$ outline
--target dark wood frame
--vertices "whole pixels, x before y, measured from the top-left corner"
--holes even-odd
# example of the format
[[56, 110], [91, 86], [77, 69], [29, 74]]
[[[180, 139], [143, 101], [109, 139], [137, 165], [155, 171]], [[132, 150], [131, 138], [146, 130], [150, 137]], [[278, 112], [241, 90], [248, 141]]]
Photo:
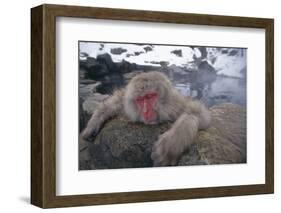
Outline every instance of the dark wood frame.
[[[274, 193], [274, 20], [272, 19], [241, 17], [193, 14], [163, 12], [132, 10], [85, 7], [57, 5], [42, 5], [31, 9], [31, 115], [31, 203], [37, 206], [44, 208], [74, 206], [106, 204], [138, 202], [200, 198], [224, 196], [230, 196]], [[83, 195], [56, 196], [56, 81], [55, 77], [56, 70], [55, 66], [56, 62], [56, 17], [70, 17], [103, 19], [137, 21], [188, 24], [256, 28], [260, 28], [265, 29], [266, 51], [266, 136], [265, 140], [266, 144], [266, 170], [265, 184], [236, 186], [228, 186], [199, 188], [133, 192], [111, 193]]]

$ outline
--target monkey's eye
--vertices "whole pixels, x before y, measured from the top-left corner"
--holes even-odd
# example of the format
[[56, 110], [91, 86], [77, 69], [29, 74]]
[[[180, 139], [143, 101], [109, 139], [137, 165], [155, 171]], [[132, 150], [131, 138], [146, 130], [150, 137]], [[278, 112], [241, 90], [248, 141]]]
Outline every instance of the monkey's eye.
[[146, 97], [146, 99], [150, 99], [155, 98], [156, 94], [147, 94]]

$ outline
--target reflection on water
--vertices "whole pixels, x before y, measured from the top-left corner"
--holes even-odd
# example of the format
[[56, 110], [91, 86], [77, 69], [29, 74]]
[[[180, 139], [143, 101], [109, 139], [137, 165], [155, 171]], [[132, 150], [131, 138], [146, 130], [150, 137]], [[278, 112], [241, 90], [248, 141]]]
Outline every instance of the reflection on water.
[[182, 95], [187, 96], [191, 96], [199, 99], [203, 102], [208, 106], [211, 107], [211, 106], [226, 102], [229, 102], [241, 105], [242, 106], [246, 106], [246, 79], [228, 77], [220, 76], [216, 76], [213, 82], [209, 82], [204, 84], [200, 84], [196, 81], [183, 83], [178, 83], [174, 80], [174, 85], [178, 91], [179, 90]]

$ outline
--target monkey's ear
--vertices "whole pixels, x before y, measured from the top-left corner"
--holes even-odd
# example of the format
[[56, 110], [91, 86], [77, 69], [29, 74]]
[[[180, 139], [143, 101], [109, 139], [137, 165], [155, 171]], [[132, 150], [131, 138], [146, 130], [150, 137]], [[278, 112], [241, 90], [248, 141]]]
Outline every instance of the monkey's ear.
[[166, 100], [170, 93], [172, 89], [168, 86], [167, 82], [166, 84], [162, 82], [161, 84], [158, 84], [159, 96], [160, 99], [162, 100]]

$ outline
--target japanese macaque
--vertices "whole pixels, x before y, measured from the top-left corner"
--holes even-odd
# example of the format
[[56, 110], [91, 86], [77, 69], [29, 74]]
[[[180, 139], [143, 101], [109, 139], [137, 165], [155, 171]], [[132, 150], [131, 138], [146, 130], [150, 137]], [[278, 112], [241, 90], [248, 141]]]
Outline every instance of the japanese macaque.
[[143, 73], [136, 76], [131, 80], [125, 89], [117, 91], [96, 109], [83, 132], [82, 133], [83, 138], [87, 140], [92, 140], [99, 131], [103, 124], [110, 118], [122, 113], [134, 122], [142, 122], [148, 125], [154, 125], [165, 122], [174, 122], [171, 128], [160, 136], [157, 141], [153, 144], [151, 158], [155, 166], [163, 166], [176, 165], [180, 157], [190, 146], [196, 137], [198, 130], [206, 129], [210, 125], [211, 117], [209, 111], [204, 105], [199, 102], [183, 96], [174, 88], [167, 77], [159, 72], [153, 71], [154, 72]]

